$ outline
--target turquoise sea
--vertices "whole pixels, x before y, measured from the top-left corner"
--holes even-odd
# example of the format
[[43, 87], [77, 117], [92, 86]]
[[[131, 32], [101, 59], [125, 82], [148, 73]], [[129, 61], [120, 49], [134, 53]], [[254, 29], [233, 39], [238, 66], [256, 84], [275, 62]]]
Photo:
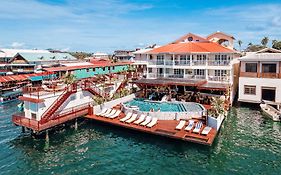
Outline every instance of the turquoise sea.
[[260, 111], [246, 107], [233, 107], [212, 147], [208, 147], [159, 137], [142, 134], [128, 130], [84, 120], [80, 121], [78, 130], [76, 131], [71, 127], [56, 132], [50, 135], [50, 141], [48, 145], [44, 139], [34, 138], [27, 134], [22, 134], [20, 127], [13, 126], [11, 122], [11, 114], [17, 111], [16, 102], [0, 106], [0, 174], [26, 174], [30, 175], [53, 174], [112, 174], [116, 175], [123, 174], [153, 174], [157, 175], [184, 174], [258, 174], [280, 174], [281, 170], [281, 123], [275, 123], [261, 115]]

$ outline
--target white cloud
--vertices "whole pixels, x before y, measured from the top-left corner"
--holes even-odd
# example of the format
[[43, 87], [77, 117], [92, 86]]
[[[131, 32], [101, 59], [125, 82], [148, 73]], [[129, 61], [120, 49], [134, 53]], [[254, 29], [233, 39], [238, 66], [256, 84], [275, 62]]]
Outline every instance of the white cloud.
[[12, 48], [16, 49], [20, 49], [24, 47], [25, 45], [25, 43], [19, 42], [13, 42], [11, 45]]

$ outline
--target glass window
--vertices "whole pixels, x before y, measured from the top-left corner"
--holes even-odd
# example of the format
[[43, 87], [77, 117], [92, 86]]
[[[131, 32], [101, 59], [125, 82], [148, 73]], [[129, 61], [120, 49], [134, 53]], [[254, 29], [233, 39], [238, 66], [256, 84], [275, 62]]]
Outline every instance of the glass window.
[[152, 73], [152, 68], [148, 68], [148, 72], [151, 73]]
[[256, 93], [256, 86], [252, 86], [246, 85], [244, 87], [244, 94], [253, 95], [257, 94]]
[[262, 73], [276, 73], [276, 66], [277, 68], [276, 64], [262, 64]]
[[245, 66], [245, 72], [257, 72], [257, 63], [246, 63]]

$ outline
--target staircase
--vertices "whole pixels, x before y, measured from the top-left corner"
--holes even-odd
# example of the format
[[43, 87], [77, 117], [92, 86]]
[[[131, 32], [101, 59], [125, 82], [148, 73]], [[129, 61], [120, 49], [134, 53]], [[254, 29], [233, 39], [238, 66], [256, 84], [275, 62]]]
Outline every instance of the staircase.
[[118, 88], [114, 91], [117, 92], [126, 86], [126, 85], [128, 81], [126, 78], [124, 81], [122, 81]]
[[85, 81], [82, 83], [84, 83], [82, 87], [82, 90], [88, 91], [94, 95], [97, 95], [101, 97], [105, 97], [105, 93], [99, 88], [91, 82], [89, 81]]
[[54, 115], [56, 111], [67, 99], [70, 95], [77, 92], [77, 84], [73, 84], [68, 87], [67, 88], [53, 103], [43, 114], [40, 121], [41, 125], [43, 123], [45, 123], [51, 120], [56, 116]]

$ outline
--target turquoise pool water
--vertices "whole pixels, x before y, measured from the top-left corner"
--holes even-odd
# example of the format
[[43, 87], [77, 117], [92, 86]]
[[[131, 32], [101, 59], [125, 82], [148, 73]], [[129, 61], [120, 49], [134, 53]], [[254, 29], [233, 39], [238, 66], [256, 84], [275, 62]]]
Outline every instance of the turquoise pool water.
[[169, 102], [155, 102], [149, 101], [142, 99], [137, 99], [137, 98], [133, 100], [126, 103], [124, 104], [131, 106], [138, 106], [141, 112], [142, 111], [150, 111], [152, 108], [154, 111], [158, 111], [160, 108], [160, 111], [165, 112], [200, 112], [203, 110], [201, 106], [201, 105], [194, 103], [185, 103], [175, 102], [177, 103]]

